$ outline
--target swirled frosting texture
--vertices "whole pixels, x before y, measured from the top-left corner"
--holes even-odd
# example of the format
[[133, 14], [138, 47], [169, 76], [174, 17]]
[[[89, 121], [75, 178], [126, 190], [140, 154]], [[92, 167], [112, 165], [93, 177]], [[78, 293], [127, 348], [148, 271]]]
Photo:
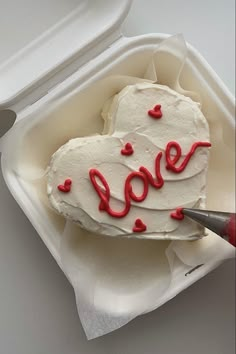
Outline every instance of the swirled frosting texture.
[[[166, 168], [166, 147], [169, 142], [177, 142], [182, 150], [180, 159], [176, 162], [175, 167], [179, 166], [188, 154], [193, 144], [197, 142], [209, 142], [209, 131], [207, 122], [198, 105], [189, 98], [181, 95], [165, 86], [144, 83], [125, 87], [107, 106], [103, 113], [104, 121], [104, 135], [95, 136], [73, 139], [61, 147], [52, 157], [48, 171], [48, 181], [47, 190], [50, 202], [57, 212], [74, 221], [84, 228], [94, 232], [112, 236], [120, 236], [161, 239], [195, 239], [204, 236], [204, 229], [200, 226], [186, 218], [180, 221], [172, 218], [170, 214], [178, 207], [192, 207], [205, 208], [205, 191], [209, 149], [199, 146], [191, 157], [185, 169], [180, 173], [176, 173]], [[144, 167], [157, 183], [157, 172], [156, 163], [164, 183], [159, 189], [152, 185], [145, 174], [143, 178], [135, 176], [130, 179], [130, 183], [126, 183], [131, 174], [142, 173], [139, 167]], [[108, 212], [108, 207], [119, 214], [127, 205], [127, 199], [130, 204], [128, 212], [123, 217], [115, 217]], [[147, 111], [161, 105], [162, 116], [156, 119], [149, 115]], [[57, 188], [69, 179], [71, 184], [69, 189], [65, 194]], [[91, 171], [98, 171], [104, 178], [108, 187], [104, 184], [103, 180], [96, 175], [92, 184]], [[147, 192], [145, 198], [139, 202], [135, 198], [143, 194], [146, 185]], [[174, 159], [176, 152], [174, 148], [169, 158]], [[122, 153], [127, 147], [128, 153]], [[156, 156], [160, 157], [158, 165]]]

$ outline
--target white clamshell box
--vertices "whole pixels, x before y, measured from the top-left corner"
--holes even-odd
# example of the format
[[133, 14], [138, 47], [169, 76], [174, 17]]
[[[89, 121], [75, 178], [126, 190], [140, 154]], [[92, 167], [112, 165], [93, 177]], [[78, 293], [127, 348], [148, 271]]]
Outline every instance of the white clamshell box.
[[[84, 117], [88, 121], [79, 132], [70, 130], [70, 122], [78, 116], [81, 108], [89, 104], [88, 95], [94, 95], [96, 81], [112, 75], [125, 75], [142, 77], [153, 52], [159, 43], [168, 36], [164, 34], [151, 34], [130, 38], [123, 37], [121, 27], [131, 4], [130, 0], [111, 1], [107, 0], [61, 1], [51, 0], [31, 3], [26, 0], [21, 0], [16, 2], [19, 9], [18, 17], [23, 24], [15, 33], [15, 37], [7, 39], [13, 44], [4, 51], [4, 41], [1, 39], [0, 66], [0, 114], [5, 109], [11, 109], [17, 113], [17, 121], [27, 117], [29, 124], [26, 143], [22, 145], [22, 151], [15, 151], [21, 157], [12, 161], [11, 165], [18, 164], [17, 168], [21, 168], [21, 163], [26, 172], [32, 167], [37, 171], [47, 162], [41, 160], [38, 151], [34, 151], [34, 131], [42, 129], [42, 145], [47, 145], [48, 138], [42, 125], [45, 120], [38, 120], [39, 111], [49, 122], [52, 114], [50, 108], [55, 101], [61, 102], [56, 111], [63, 128], [72, 137], [91, 134], [102, 130], [101, 121], [92, 126], [87, 113]], [[207, 205], [208, 209], [232, 210], [234, 206], [234, 108], [234, 98], [212, 69], [202, 57], [192, 46], [188, 45], [188, 57], [183, 69], [180, 80], [184, 89], [198, 92], [202, 98], [202, 109], [210, 125], [211, 140], [213, 144], [209, 168], [207, 191]], [[49, 213], [35, 192], [28, 189], [18, 174], [14, 173], [2, 155], [2, 172], [8, 188], [33, 225], [60, 267], [59, 246], [64, 225], [64, 221]], [[219, 265], [219, 260], [210, 260], [187, 276], [186, 270], [180, 263], [176, 263], [174, 271], [174, 283], [162, 303], [167, 301]], [[35, 6], [34, 17], [29, 20], [34, 24], [32, 32], [27, 26], [27, 6]], [[90, 114], [95, 114], [101, 107], [90, 108]], [[5, 26], [7, 20], [1, 17], [1, 26]], [[160, 77], [160, 83], [165, 84], [165, 77]], [[61, 132], [60, 138], [61, 144], [65, 142]], [[50, 157], [55, 147], [47, 152]], [[11, 11], [12, 2], [6, 4]], [[39, 21], [43, 15], [44, 25]], [[28, 153], [32, 143], [32, 154]], [[53, 128], [48, 134], [53, 134]]]

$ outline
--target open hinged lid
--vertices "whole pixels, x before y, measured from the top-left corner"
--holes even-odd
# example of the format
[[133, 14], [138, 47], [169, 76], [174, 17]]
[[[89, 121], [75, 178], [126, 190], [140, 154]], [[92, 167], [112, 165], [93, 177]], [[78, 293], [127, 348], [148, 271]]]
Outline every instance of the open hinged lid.
[[0, 109], [13, 107], [24, 98], [24, 106], [32, 103], [35, 98], [27, 98], [28, 94], [37, 89], [37, 99], [45, 94], [48, 90], [73, 72], [90, 59], [96, 56], [115, 40], [119, 35], [119, 29], [127, 14], [132, 0], [43, 0], [39, 1], [21, 0], [9, 0], [4, 5], [0, 13]]

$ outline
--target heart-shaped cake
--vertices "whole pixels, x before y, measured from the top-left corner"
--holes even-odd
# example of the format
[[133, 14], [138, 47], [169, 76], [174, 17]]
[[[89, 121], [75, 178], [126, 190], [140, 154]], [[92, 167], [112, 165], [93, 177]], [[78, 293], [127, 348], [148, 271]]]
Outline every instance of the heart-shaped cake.
[[206, 177], [210, 144], [208, 124], [197, 103], [165, 86], [155, 84], [143, 83], [126, 87], [116, 96], [106, 111], [104, 126], [104, 135], [99, 135], [73, 139], [61, 147], [52, 157], [48, 171], [48, 184], [47, 189], [50, 202], [54, 209], [65, 217], [74, 221], [87, 230], [106, 235], [161, 239], [194, 239], [204, 236], [204, 229], [181, 214], [181, 208], [186, 207], [205, 208], [205, 195]]

